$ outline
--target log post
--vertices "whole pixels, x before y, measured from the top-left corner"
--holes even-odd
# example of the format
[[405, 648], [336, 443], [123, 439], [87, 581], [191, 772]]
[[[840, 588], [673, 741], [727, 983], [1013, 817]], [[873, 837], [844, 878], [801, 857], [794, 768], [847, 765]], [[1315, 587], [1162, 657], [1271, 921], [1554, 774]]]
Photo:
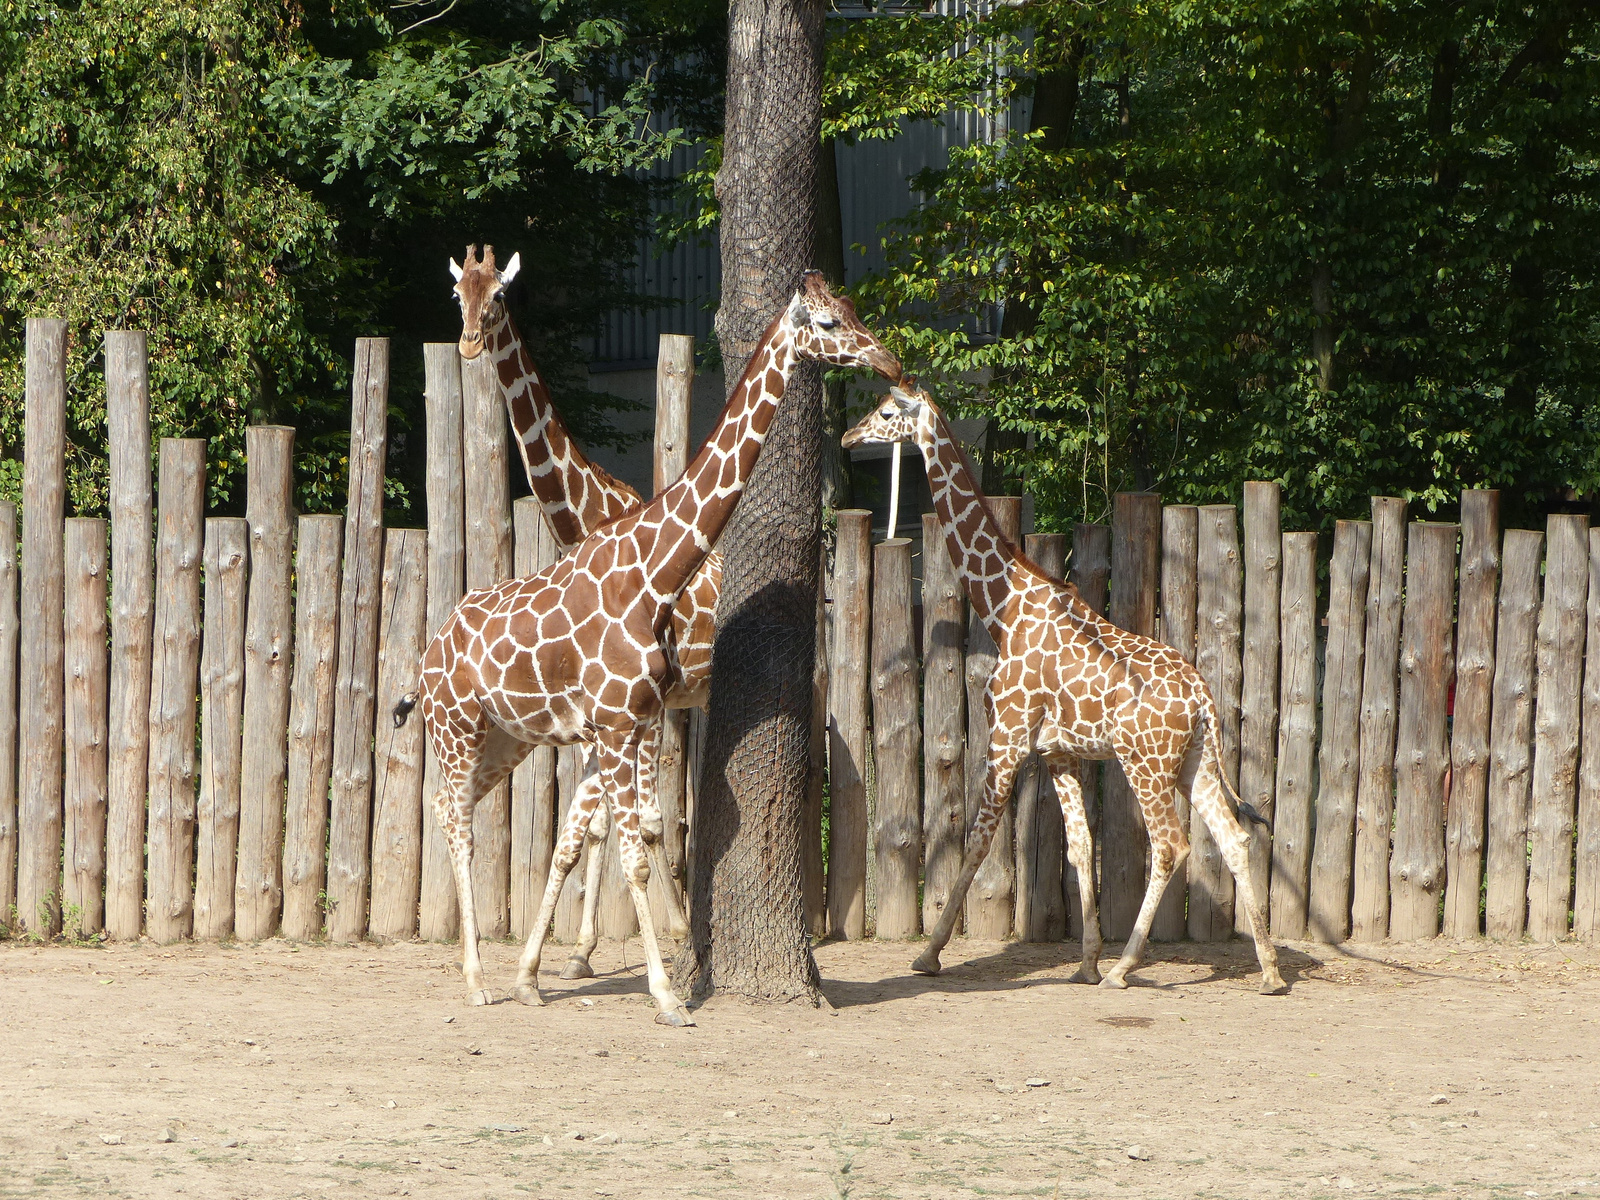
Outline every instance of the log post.
[[839, 510], [832, 596], [833, 614], [832, 659], [829, 672], [829, 753], [830, 839], [827, 886], [829, 933], [853, 940], [866, 937], [867, 808], [865, 784], [868, 749], [868, 670], [870, 633], [871, 515], [867, 510]]
[[1324, 943], [1341, 943], [1349, 937], [1357, 792], [1360, 755], [1360, 723], [1365, 644], [1366, 607], [1372, 562], [1370, 521], [1338, 521], [1335, 527], [1323, 683], [1323, 729], [1318, 762], [1317, 823], [1313, 849], [1307, 935]]
[[[1197, 618], [1196, 665], [1210, 688], [1218, 710], [1221, 725], [1222, 769], [1230, 782], [1237, 778], [1240, 747], [1239, 703], [1242, 674], [1240, 647], [1243, 578], [1238, 535], [1238, 513], [1233, 505], [1208, 505], [1199, 508], [1197, 544]], [[1191, 812], [1188, 931], [1191, 940], [1211, 941], [1228, 939], [1233, 930], [1234, 886], [1232, 876], [1199, 812]]]
[[[1196, 650], [1198, 508], [1188, 505], [1168, 505], [1163, 509], [1162, 520], [1160, 599], [1160, 637], [1188, 662], [1194, 663]], [[1169, 881], [1151, 926], [1151, 938], [1162, 941], [1181, 941], [1187, 934], [1187, 868]], [[1177, 797], [1181, 827], [1187, 831], [1190, 822], [1189, 801], [1180, 791]]]
[[[1276, 482], [1245, 482], [1244, 491], [1245, 590], [1242, 677], [1240, 708], [1241, 746], [1239, 782], [1240, 798], [1254, 807], [1269, 823], [1274, 819], [1275, 800], [1279, 670], [1280, 598], [1282, 575], [1281, 489]], [[1249, 842], [1252, 891], [1263, 907], [1269, 903], [1272, 834], [1251, 822], [1244, 823]], [[1235, 911], [1235, 931], [1248, 934], [1248, 914]]]
[[200, 672], [201, 704], [201, 758], [197, 809], [194, 937], [217, 941], [234, 933], [235, 879], [239, 831], [243, 712], [243, 692], [249, 526], [243, 518], [211, 518], [205, 522], [203, 557], [204, 610]]
[[966, 829], [965, 780], [965, 693], [963, 663], [965, 597], [959, 575], [946, 548], [938, 515], [923, 514], [923, 746], [924, 780], [923, 836], [925, 855], [922, 928], [932, 929], [949, 901], [951, 888], [960, 873]]
[[1461, 499], [1462, 544], [1459, 572], [1456, 673], [1451, 740], [1450, 788], [1446, 812], [1446, 889], [1441, 932], [1448, 937], [1465, 938], [1479, 935], [1492, 689], [1494, 670], [1495, 599], [1499, 568], [1499, 491], [1464, 489]]
[[150, 714], [151, 734], [149, 772], [149, 863], [146, 899], [146, 930], [158, 943], [172, 943], [189, 935], [192, 928], [194, 851], [196, 704], [199, 681], [200, 621], [200, 580], [205, 490], [205, 441], [201, 439], [162, 439], [160, 452], [156, 566], [156, 597]]
[[[819, 546], [819, 570], [815, 609], [816, 622], [812, 679], [812, 703], [807, 790], [801, 819], [802, 887], [806, 929], [813, 938], [825, 937], [827, 925], [826, 892], [822, 823], [827, 786], [828, 643], [826, 582], [828, 574], [828, 550], [825, 542]], [[686, 712], [677, 751], [683, 758], [684, 789], [680, 807], [684, 815], [680, 832], [684, 835], [682, 867], [674, 866], [675, 873], [687, 882], [687, 824], [695, 768], [690, 759], [691, 715], [705, 710]], [[669, 746], [664, 739], [663, 759]]]
[[284, 809], [293, 633], [292, 620], [294, 429], [278, 426], [260, 426], [246, 429], [247, 471], [246, 517], [250, 536], [244, 672], [244, 705], [238, 864], [235, 883], [235, 931], [239, 939], [252, 942], [275, 934], [283, 905]]
[[148, 391], [147, 337], [143, 331], [116, 330], [105, 333], [111, 561], [111, 642], [108, 737], [106, 931], [115, 940], [137, 940], [143, 927], [151, 653], [154, 608], [152, 459]]
[[1537, 941], [1551, 941], [1566, 937], [1573, 878], [1573, 842], [1588, 578], [1588, 517], [1555, 513], [1548, 518], [1544, 597], [1537, 634], [1537, 689], [1534, 754], [1529, 829], [1530, 850], [1527, 934]]
[[[426, 485], [428, 517], [428, 590], [427, 637], [430, 641], [454, 609], [465, 590], [465, 508], [460, 358], [457, 343], [429, 343], [425, 345]], [[432, 808], [440, 785], [438, 765], [430, 743], [425, 748], [424, 781], [424, 850], [419, 935], [427, 941], [452, 941], [458, 936], [459, 920], [456, 892], [448, 850]]]
[[[1063, 893], [1064, 825], [1059, 803], [1050, 774], [1036, 755], [1030, 754], [1019, 774], [1016, 786], [1016, 832], [1017, 900], [1015, 927], [1018, 939], [1033, 942], [1059, 942], [1066, 936], [1066, 912]], [[1064, 579], [1064, 537], [1059, 534], [1027, 534], [1024, 540], [1026, 556], [1052, 578]]]
[[63, 902], [76, 916], [63, 920], [68, 933], [81, 938], [97, 933], [103, 928], [105, 856], [108, 697], [106, 624], [107, 522], [96, 518], [70, 518], [65, 525], [65, 793]]
[[1390, 935], [1394, 940], [1410, 941], [1436, 937], [1445, 870], [1444, 823], [1445, 781], [1448, 768], [1447, 711], [1454, 664], [1452, 636], [1458, 525], [1416, 522], [1410, 525], [1400, 665], [1400, 701], [1396, 741], [1396, 787], [1394, 843], [1390, 869]]
[[[1111, 555], [1111, 531], [1109, 526], [1079, 523], [1074, 526], [1070, 580], [1077, 588], [1085, 603], [1097, 613], [1104, 615], [1108, 604]], [[1084, 759], [1078, 763], [1075, 771], [1083, 798], [1086, 817], [1092, 833], [1099, 829], [1101, 763]], [[1082, 937], [1082, 910], [1076, 869], [1066, 861], [1063, 876], [1063, 898], [1068, 917], [1068, 937], [1076, 940]]]
[[1486, 798], [1487, 828], [1485, 875], [1485, 933], [1492, 938], [1512, 940], [1522, 937], [1525, 926], [1527, 891], [1527, 841], [1534, 738], [1534, 670], [1536, 634], [1540, 605], [1540, 570], [1543, 557], [1543, 535], [1535, 531], [1512, 529], [1504, 533], [1490, 737], [1489, 775]]
[[416, 689], [420, 673], [426, 615], [426, 531], [421, 529], [390, 529], [385, 538], [378, 658], [373, 783], [372, 881], [369, 934], [377, 939], [408, 940], [416, 935], [420, 892], [422, 848], [422, 778], [423, 722], [414, 719], [397, 728], [390, 716], [402, 696]]
[[[965, 912], [965, 926], [969, 937], [999, 941], [1011, 937], [1015, 903], [1014, 821], [1011, 797], [1007, 797], [987, 856], [979, 868], [968, 894]], [[990, 730], [985, 695], [998, 658], [998, 649], [976, 613], [971, 613], [967, 639], [966, 682], [967, 699], [966, 828], [971, 829], [982, 806], [987, 773]], [[1021, 502], [1019, 497], [990, 497], [988, 502], [1003, 535], [1015, 545], [1020, 545]]]
[[1387, 935], [1389, 914], [1389, 866], [1393, 812], [1397, 671], [1401, 622], [1406, 501], [1391, 497], [1371, 498], [1373, 533], [1367, 609], [1361, 727], [1351, 937], [1358, 942], [1380, 941]]
[[334, 514], [300, 516], [295, 567], [294, 662], [287, 722], [288, 738], [287, 798], [282, 851], [283, 937], [308, 941], [321, 935], [324, 921], [329, 790], [332, 759], [334, 693], [338, 643], [339, 597], [344, 519]]
[[20, 925], [35, 935], [51, 936], [60, 930], [62, 863], [63, 803], [65, 403], [66, 321], [28, 317], [26, 327], [22, 559], [21, 578], [26, 597], [22, 608], [19, 695], [27, 700], [20, 706], [18, 749], [19, 847], [17, 906]]
[[[553, 857], [556, 803], [556, 747], [536, 745], [513, 771], [511, 798], [510, 917], [512, 937], [523, 941], [531, 934]], [[514, 503], [515, 571], [518, 578], [526, 578], [553, 564], [558, 555], [537, 498], [529, 496]], [[425, 816], [425, 824], [434, 824], [432, 815]]]
[[1306, 937], [1312, 829], [1311, 791], [1316, 747], [1316, 557], [1318, 538], [1315, 533], [1282, 534], [1280, 712], [1276, 766], [1276, 792], [1272, 837], [1272, 869], [1270, 889], [1270, 927], [1275, 936], [1297, 940]]
[[377, 653], [383, 553], [383, 484], [386, 461], [386, 426], [389, 373], [388, 338], [357, 338], [353, 387], [343, 574], [341, 583], [338, 663], [335, 681], [327, 891], [329, 938], [337, 942], [359, 941], [366, 931], [370, 860]]
[[876, 937], [899, 939], [915, 936], [920, 930], [917, 894], [922, 853], [916, 655], [912, 624], [910, 539], [895, 538], [874, 546], [871, 640], [872, 727], [877, 789], [876, 822], [877, 898]]
[[0, 501], [0, 928], [13, 933], [15, 922], [12, 913], [16, 897], [17, 843], [17, 819], [16, 764], [18, 712], [17, 671], [18, 635], [17, 595], [17, 525], [15, 504], [9, 501]]
[[[1573, 933], [1579, 939], [1592, 940], [1600, 936], [1600, 528], [1592, 527], [1589, 532], [1589, 562], [1588, 605], [1577, 826]], [[4, 586], [0, 578], [0, 620], [3, 620]], [[0, 707], [3, 707], [3, 676], [0, 676]], [[0, 514], [0, 531], [5, 525]]]

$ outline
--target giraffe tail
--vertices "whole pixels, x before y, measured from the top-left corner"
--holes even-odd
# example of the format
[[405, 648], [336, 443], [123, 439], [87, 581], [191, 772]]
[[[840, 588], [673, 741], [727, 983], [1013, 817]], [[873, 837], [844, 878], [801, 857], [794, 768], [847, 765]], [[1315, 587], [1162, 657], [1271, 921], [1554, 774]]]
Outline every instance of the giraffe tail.
[[1256, 824], [1270, 831], [1271, 823], [1251, 804], [1243, 800], [1229, 780], [1223, 766], [1219, 719], [1214, 700], [1207, 688], [1202, 716], [1206, 727], [1203, 735], [1206, 739], [1205, 754], [1211, 757], [1223, 794], [1235, 811], [1235, 817]]
[[397, 729], [404, 726], [419, 697], [419, 692], [414, 691], [403, 695], [397, 703], [392, 711], [394, 725]]

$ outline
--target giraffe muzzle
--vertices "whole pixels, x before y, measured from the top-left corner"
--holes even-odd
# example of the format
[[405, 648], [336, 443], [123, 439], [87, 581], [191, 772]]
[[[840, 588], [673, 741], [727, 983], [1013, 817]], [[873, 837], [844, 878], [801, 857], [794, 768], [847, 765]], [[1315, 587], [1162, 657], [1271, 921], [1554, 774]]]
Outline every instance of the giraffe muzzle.
[[461, 357], [467, 360], [475, 359], [483, 350], [485, 339], [481, 331], [471, 334], [463, 333], [458, 342], [458, 350]]

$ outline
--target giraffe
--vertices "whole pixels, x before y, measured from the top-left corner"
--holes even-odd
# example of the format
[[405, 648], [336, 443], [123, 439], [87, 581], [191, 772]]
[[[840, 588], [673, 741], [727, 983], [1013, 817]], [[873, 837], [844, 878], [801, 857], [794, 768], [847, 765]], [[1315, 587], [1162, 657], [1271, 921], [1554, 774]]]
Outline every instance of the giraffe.
[[[1232, 792], [1221, 769], [1219, 723], [1213, 696], [1199, 672], [1171, 647], [1119, 628], [1084, 604], [1074, 585], [1046, 577], [1005, 538], [986, 503], [970, 464], [934, 402], [908, 378], [843, 437], [845, 447], [913, 440], [921, 451], [949, 553], [960, 569], [970, 601], [998, 648], [998, 662], [985, 693], [991, 724], [984, 797], [967, 841], [961, 872], [924, 952], [911, 966], [918, 973], [936, 974], [967, 891], [986, 854], [1021, 762], [1036, 751], [1051, 771], [1062, 806], [1070, 861], [1078, 872], [1084, 931], [1081, 964], [1073, 980], [1119, 989], [1142, 958], [1153, 917], [1167, 884], [1190, 850], [1175, 800], [1178, 788], [1187, 793], [1221, 849], [1250, 922], [1262, 973], [1262, 994], [1287, 992], [1248, 869], [1248, 840], [1236, 814], [1262, 820]], [[1119, 961], [1101, 978], [1098, 965], [1102, 943], [1094, 891], [1094, 854], [1083, 798], [1073, 766], [1076, 759], [1119, 760], [1137, 797], [1151, 843], [1151, 874], [1135, 926]]]
[[[505, 290], [520, 271], [520, 254], [515, 252], [503, 270], [497, 269], [493, 247], [469, 245], [459, 265], [452, 257], [449, 264], [463, 323], [457, 351], [469, 361], [487, 350], [493, 361], [527, 477], [559, 552], [565, 554], [601, 525], [643, 504], [638, 492], [585, 457], [573, 440], [523, 342], [505, 302]], [[721, 575], [721, 555], [714, 550], [678, 597], [672, 611], [669, 662], [671, 675], [664, 704], [669, 709], [704, 707], [709, 691], [710, 660]], [[679, 940], [688, 932], [683, 900], [665, 853], [663, 823], [654, 787], [661, 732], [658, 724], [641, 742], [639, 797], [641, 833], [654, 869], [665, 882], [670, 934]], [[578, 941], [560, 974], [565, 980], [591, 977], [590, 958], [596, 945], [601, 848], [608, 835], [608, 806], [590, 803], [569, 809], [569, 824], [584, 812], [593, 812], [585, 828], [591, 847], [585, 880], [582, 918]], [[591, 772], [579, 787], [598, 788], [598, 777]]]
[[[802, 357], [869, 369], [898, 380], [899, 362], [859, 321], [849, 300], [832, 296], [819, 273], [808, 271], [791, 300], [775, 317], [730, 396], [715, 430], [678, 481], [651, 501], [602, 526], [558, 562], [529, 578], [509, 580], [465, 595], [425, 651], [418, 693], [402, 698], [393, 715], [401, 724], [419, 698], [440, 769], [441, 785], [432, 803], [451, 852], [461, 912], [462, 966], [470, 1004], [491, 1002], [482, 971], [471, 885], [472, 815], [479, 798], [508, 774], [534, 744], [593, 743], [602, 787], [615, 812], [627, 884], [639, 919], [658, 1022], [682, 1026], [694, 1022], [669, 985], [651, 922], [645, 888], [651, 870], [641, 842], [636, 794], [641, 742], [659, 716], [671, 677], [664, 635], [676, 598], [704, 561], [742, 494], [794, 364]], [[512, 997], [529, 1005], [543, 1004], [536, 981], [544, 939], [563, 882], [576, 860], [582, 839], [570, 820], [558, 841], [538, 916], [521, 958]], [[575, 797], [573, 805], [599, 806], [599, 789]]]

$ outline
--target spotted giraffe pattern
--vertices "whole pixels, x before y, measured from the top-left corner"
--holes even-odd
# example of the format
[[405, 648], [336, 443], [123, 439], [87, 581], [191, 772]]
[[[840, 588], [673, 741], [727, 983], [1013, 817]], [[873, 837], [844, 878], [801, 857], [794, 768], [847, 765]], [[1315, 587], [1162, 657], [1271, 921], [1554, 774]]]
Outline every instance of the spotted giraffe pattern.
[[[800, 357], [871, 370], [898, 380], [900, 364], [859, 321], [848, 299], [833, 297], [817, 272], [807, 272], [801, 287], [768, 328], [709, 438], [681, 478], [649, 503], [624, 514], [587, 536], [572, 553], [532, 577], [511, 580], [466, 594], [425, 651], [419, 694], [442, 780], [433, 806], [451, 852], [460, 905], [464, 973], [472, 1003], [487, 1003], [471, 887], [472, 815], [476, 804], [535, 744], [593, 743], [601, 788], [573, 798], [586, 825], [602, 793], [609, 798], [619, 833], [624, 873], [639, 919], [651, 986], [663, 1024], [691, 1024], [687, 1010], [671, 991], [653, 931], [645, 889], [650, 870], [642, 843], [637, 798], [643, 741], [660, 719], [670, 681], [669, 656], [660, 637], [678, 595], [700, 568], [739, 500], [790, 374]], [[539, 1005], [537, 976], [542, 947], [558, 895], [582, 844], [570, 821], [558, 840], [538, 917], [520, 961], [514, 998]]]
[[[1084, 934], [1078, 981], [1120, 988], [1141, 959], [1162, 893], [1190, 850], [1177, 802], [1180, 790], [1187, 795], [1221, 848], [1249, 917], [1263, 974], [1263, 993], [1286, 992], [1261, 906], [1250, 885], [1247, 837], [1236, 815], [1237, 802], [1221, 770], [1219, 723], [1213, 696], [1199, 672], [1171, 647], [1111, 624], [1083, 602], [1074, 585], [1046, 577], [1004, 537], [978, 486], [974, 472], [936, 405], [908, 380], [844, 436], [844, 446], [913, 440], [921, 452], [948, 551], [961, 574], [970, 601], [998, 648], [998, 661], [985, 693], [991, 728], [983, 802], [966, 842], [962, 872], [914, 969], [934, 975], [972, 880], [986, 855], [1019, 768], [1028, 753], [1036, 751], [1052, 772], [1062, 807], [1070, 860], [1078, 872]], [[1120, 959], [1101, 979], [1098, 964], [1102, 943], [1095, 898], [1093, 841], [1073, 764], [1076, 759], [1118, 760], [1139, 803], [1151, 844], [1150, 878], [1133, 932]]]
[[[587, 458], [570, 435], [510, 316], [504, 290], [520, 271], [520, 253], [498, 270], [493, 247], [468, 245], [461, 264], [449, 262], [463, 325], [457, 348], [464, 359], [472, 359], [487, 350], [495, 368], [528, 481], [560, 553], [567, 553], [597, 528], [643, 503], [638, 493]], [[703, 707], [709, 694], [710, 663], [721, 574], [721, 555], [713, 550], [674, 603], [666, 643], [670, 671], [664, 706], [671, 708]], [[675, 939], [686, 935], [687, 923], [679, 879], [674, 878], [665, 851], [663, 822], [654, 786], [661, 731], [659, 724], [641, 740], [641, 766], [638, 790], [642, 834], [654, 867], [665, 881], [669, 929]], [[578, 941], [561, 973], [568, 980], [593, 976], [589, 961], [596, 944], [601, 859], [598, 850], [609, 834], [607, 807], [594, 803], [569, 808], [566, 824], [592, 844], [583, 891], [583, 908]], [[591, 772], [579, 787], [598, 789], [598, 777]]]

